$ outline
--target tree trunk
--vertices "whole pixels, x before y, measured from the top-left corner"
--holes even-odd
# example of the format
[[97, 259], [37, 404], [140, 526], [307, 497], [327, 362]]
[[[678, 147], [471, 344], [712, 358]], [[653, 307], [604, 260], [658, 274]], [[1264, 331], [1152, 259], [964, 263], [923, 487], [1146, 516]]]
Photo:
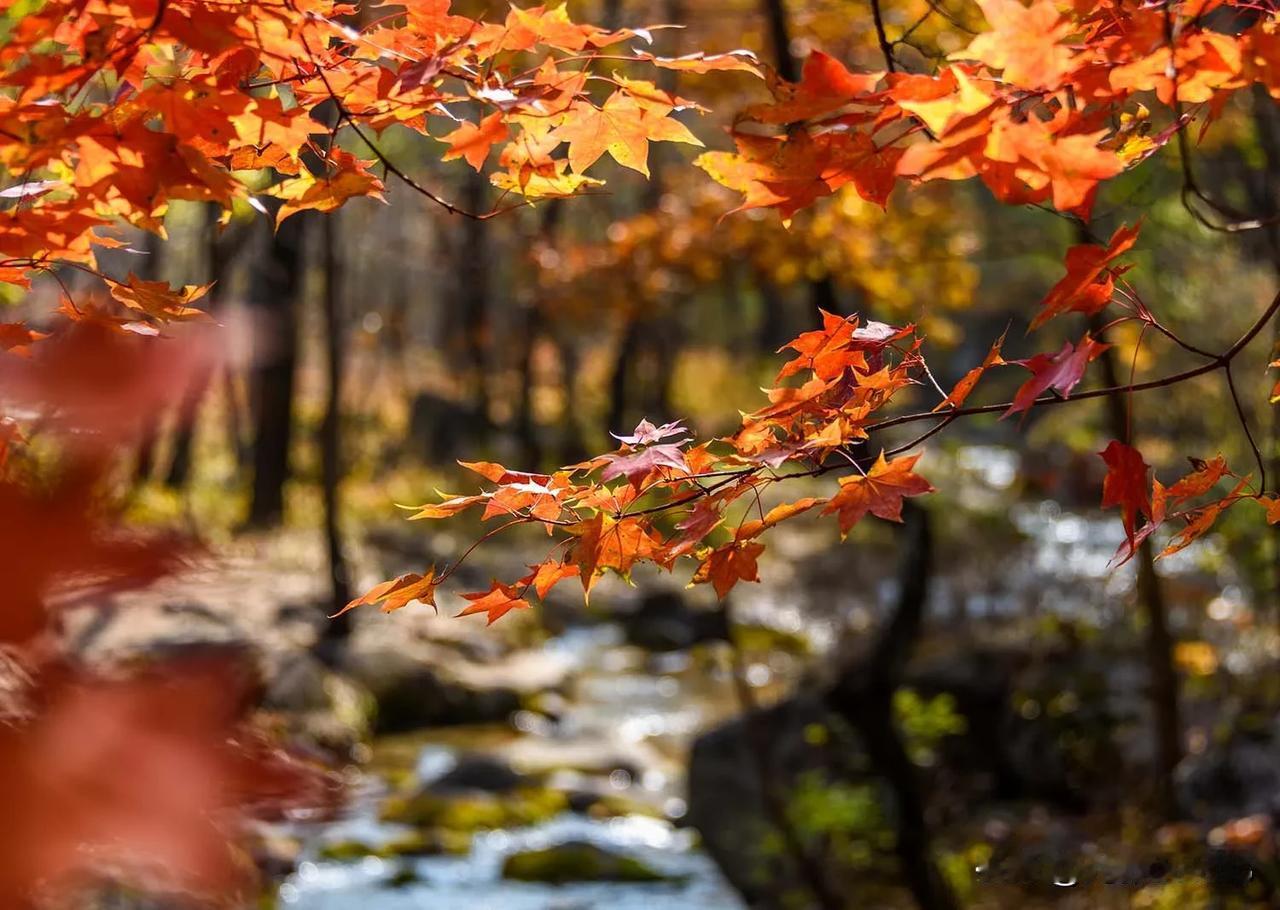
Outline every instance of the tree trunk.
[[[488, 222], [466, 217], [462, 224], [461, 292], [463, 345], [470, 377], [474, 407], [484, 426], [489, 426], [491, 401], [487, 362], [490, 328], [490, 294], [489, 271], [492, 266]], [[470, 211], [479, 212], [485, 208], [487, 182], [481, 174], [469, 172], [466, 179], [465, 204]]]
[[309, 212], [290, 216], [270, 238], [255, 271], [250, 303], [256, 313], [254, 362], [251, 381], [253, 434], [251, 499], [247, 526], [257, 529], [278, 525], [284, 517], [284, 487], [290, 476], [290, 449], [292, 438], [293, 398], [298, 349], [297, 300], [302, 286], [305, 264], [304, 243], [305, 225], [311, 220]]
[[762, 10], [766, 19], [769, 37], [769, 45], [774, 59], [775, 67], [779, 76], [789, 82], [797, 82], [799, 77], [799, 69], [791, 49], [789, 19], [785, 5], [785, 0], [762, 0]]
[[875, 773], [885, 781], [894, 797], [897, 821], [896, 849], [902, 875], [920, 910], [957, 910], [959, 904], [934, 860], [925, 792], [894, 716], [893, 700], [912, 650], [922, 633], [933, 554], [929, 515], [924, 508], [908, 501], [903, 506], [905, 529], [898, 604], [877, 638], [869, 660], [853, 662], [843, 670], [828, 696], [829, 707], [860, 733]]
[[[792, 51], [789, 19], [784, 0], [761, 0], [769, 34], [769, 42], [778, 75], [789, 82], [797, 82], [800, 77], [801, 68]], [[810, 301], [812, 309], [822, 309], [832, 312], [839, 312], [838, 295], [833, 278], [828, 274], [809, 282]], [[777, 320], [777, 314], [770, 314], [771, 319]], [[809, 319], [815, 319], [817, 314], [811, 313]]]
[[[161, 428], [162, 413], [158, 412], [147, 416], [138, 443], [133, 474], [133, 482], [135, 486], [140, 486], [150, 480], [155, 471], [155, 456]], [[137, 272], [142, 279], [155, 281], [162, 279], [164, 248], [159, 237], [146, 231], [137, 243], [145, 254]]]
[[[1179, 701], [1179, 683], [1173, 659], [1173, 643], [1161, 580], [1155, 566], [1155, 553], [1151, 538], [1146, 538], [1141, 543], [1135, 558], [1138, 569], [1136, 593], [1145, 624], [1145, 641], [1150, 689], [1149, 694], [1156, 734], [1156, 800], [1159, 811], [1167, 818], [1175, 817], [1178, 812], [1174, 773], [1182, 758], [1182, 740]], [[1117, 440], [1126, 440], [1131, 435], [1124, 397], [1108, 395], [1105, 399], [1110, 434]], [[1103, 383], [1107, 386], [1121, 385], [1120, 372], [1113, 348], [1108, 348], [1099, 356]], [[1102, 321], [1096, 313], [1090, 320], [1090, 326], [1096, 338], [1102, 338]]]
[[[340, 530], [340, 489], [342, 470], [341, 431], [341, 406], [343, 379], [343, 354], [344, 328], [341, 308], [342, 274], [339, 254], [338, 213], [330, 213], [320, 217], [321, 253], [324, 271], [324, 290], [322, 299], [325, 340], [325, 365], [327, 384], [325, 410], [320, 431], [322, 470], [323, 521], [330, 580], [330, 606], [333, 613], [339, 612], [351, 599], [350, 576]], [[334, 617], [324, 628], [321, 641], [329, 643], [344, 642], [350, 635], [350, 613]]]
[[[172, 490], [184, 490], [189, 481], [193, 462], [194, 434], [200, 405], [215, 375], [214, 370], [206, 370], [194, 377], [179, 402], [171, 457], [164, 483]], [[221, 208], [211, 203], [206, 209], [205, 229], [207, 233], [205, 246], [206, 260], [206, 279], [214, 285], [210, 297], [210, 313], [216, 313], [225, 288], [229, 263], [244, 237], [243, 231], [233, 236], [220, 235], [218, 225]], [[234, 448], [238, 448], [238, 432], [233, 434], [229, 442]], [[234, 413], [234, 401], [229, 399], [227, 405], [229, 412]]]
[[634, 362], [641, 340], [641, 319], [633, 308], [624, 315], [624, 323], [609, 383], [609, 404], [605, 421], [605, 433], [625, 433], [631, 429], [630, 419], [631, 413], [630, 402], [632, 397], [631, 382], [634, 372]]
[[[516, 416], [516, 435], [522, 454], [523, 463], [530, 470], [536, 470], [542, 461], [542, 450], [533, 411], [533, 396], [535, 381], [533, 360], [537, 341], [543, 330], [545, 300], [537, 286], [525, 299], [525, 325], [521, 343], [519, 367], [521, 378]], [[538, 228], [539, 242], [553, 244], [563, 207], [561, 200], [551, 200], [546, 204]]]
[[[1253, 92], [1253, 114], [1260, 145], [1264, 152], [1266, 165], [1261, 171], [1257, 193], [1261, 198], [1256, 200], [1260, 216], [1274, 219], [1280, 212], [1280, 122], [1274, 101], [1262, 86], [1255, 86]], [[1271, 407], [1270, 436], [1267, 445], [1267, 468], [1271, 478], [1280, 478], [1280, 402]], [[1272, 596], [1277, 620], [1280, 620], [1280, 524], [1271, 528]], [[1264, 232], [1273, 268], [1280, 279], [1280, 223], [1271, 221]], [[1273, 350], [1280, 350], [1280, 323], [1276, 323], [1273, 338]]]

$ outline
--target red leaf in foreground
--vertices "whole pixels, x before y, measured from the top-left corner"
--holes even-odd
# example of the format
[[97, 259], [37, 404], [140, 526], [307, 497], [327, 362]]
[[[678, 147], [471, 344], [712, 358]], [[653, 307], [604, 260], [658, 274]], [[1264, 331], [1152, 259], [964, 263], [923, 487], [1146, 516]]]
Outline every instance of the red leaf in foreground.
[[240, 719], [252, 696], [253, 674], [248, 667], [222, 657], [176, 661], [130, 678], [110, 679], [57, 667], [45, 668], [31, 697], [36, 701], [31, 717], [0, 728], [0, 803], [5, 807], [6, 847], [0, 855], [0, 906], [30, 906], [33, 889], [64, 884], [96, 872], [133, 887], [223, 896], [246, 891], [253, 875], [227, 841], [243, 832], [246, 807], [270, 808], [275, 815], [286, 805], [319, 805], [332, 800], [327, 781], [318, 773], [264, 747]]

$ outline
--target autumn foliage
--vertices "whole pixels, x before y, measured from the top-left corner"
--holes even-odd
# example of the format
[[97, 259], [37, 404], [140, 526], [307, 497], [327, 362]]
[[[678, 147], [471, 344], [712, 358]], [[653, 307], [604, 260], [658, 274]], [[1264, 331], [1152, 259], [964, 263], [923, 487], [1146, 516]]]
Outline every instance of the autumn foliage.
[[[123, 246], [121, 224], [162, 234], [168, 206], [180, 199], [263, 211], [278, 224], [303, 211], [331, 212], [353, 198], [382, 198], [392, 182], [464, 217], [486, 218], [515, 206], [600, 191], [602, 158], [648, 176], [650, 143], [717, 144], [688, 126], [701, 105], [661, 87], [661, 71], [759, 75], [767, 98], [735, 114], [728, 148], [702, 153], [696, 165], [743, 198], [737, 209], [775, 209], [784, 221], [848, 185], [873, 204], [929, 181], [977, 179], [1003, 204], [1045, 206], [1087, 223], [1100, 186], [1176, 143], [1187, 171], [1186, 200], [1207, 223], [1230, 217], [1195, 185], [1189, 151], [1234, 94], [1256, 86], [1280, 98], [1280, 14], [1247, 2], [1069, 3], [980, 0], [989, 27], [933, 72], [903, 72], [890, 55], [881, 70], [859, 72], [816, 50], [793, 85], [747, 53], [714, 48], [672, 59], [651, 52], [652, 31], [574, 23], [563, 6], [513, 7], [490, 22], [453, 13], [447, 0], [376, 6], [313, 0], [228, 3], [211, 0], [0, 0], [12, 23], [0, 49], [1, 281], [22, 287], [77, 271], [97, 276], [101, 294], [60, 293], [61, 307], [34, 325], [1, 324], [0, 547], [8, 567], [0, 639], [19, 654], [31, 680], [22, 717], [0, 739], [0, 776], [16, 839], [32, 842], [0, 863], [0, 898], [24, 894], [38, 881], [81, 873], [77, 844], [148, 855], [183, 887], [224, 890], [237, 876], [207, 818], [279, 793], [278, 762], [244, 725], [232, 668], [200, 664], [199, 672], [104, 681], [69, 663], [56, 638], [59, 606], [92, 590], [141, 583], [171, 569], [183, 548], [176, 539], [140, 538], [118, 524], [101, 494], [114, 441], [131, 437], [204, 350], [179, 324], [205, 322], [203, 286], [179, 287], [101, 269], [97, 250]], [[420, 506], [413, 518], [442, 520], [473, 509], [493, 524], [484, 541], [521, 524], [546, 530], [550, 552], [523, 575], [462, 596], [491, 623], [572, 580], [587, 594], [606, 572], [627, 576], [638, 563], [688, 568], [720, 596], [756, 576], [769, 529], [805, 514], [832, 517], [841, 536], [869, 517], [899, 521], [904, 501], [934, 489], [916, 470], [920, 444], [964, 416], [1012, 416], [1082, 398], [1130, 394], [1229, 369], [1274, 315], [1274, 303], [1228, 351], [1200, 352], [1200, 367], [1079, 393], [1112, 328], [1131, 323], [1152, 339], [1193, 350], [1145, 304], [1125, 257], [1141, 240], [1140, 224], [1067, 250], [1063, 278], [1027, 310], [1034, 329], [1052, 320], [1094, 320], [1060, 348], [1006, 361], [1000, 339], [952, 390], [936, 387], [917, 327], [821, 313], [821, 325], [787, 343], [774, 384], [732, 435], [697, 441], [681, 423], [641, 423], [611, 452], [544, 474], [470, 462], [482, 491]], [[1196, 461], [1187, 476], [1162, 483], [1133, 446], [1116, 439], [1101, 453], [1108, 470], [1101, 505], [1119, 510], [1126, 537], [1116, 561], [1126, 560], [1144, 538], [1168, 534], [1166, 554], [1187, 546], [1237, 503], [1261, 505], [1275, 522], [1280, 508], [1262, 473], [1233, 473], [1219, 456]], [[382, 135], [393, 127], [431, 138], [440, 157], [488, 174], [499, 199], [490, 210], [465, 212], [382, 151]], [[431, 604], [457, 563], [385, 581], [348, 606]], [[108, 769], [145, 761], [163, 803], [150, 824], [134, 825], [123, 808], [142, 796]], [[794, 478], [832, 475], [827, 494], [763, 509], [761, 494]], [[970, 405], [988, 371], [1013, 371], [1024, 381], [1011, 402]], [[34, 432], [53, 438], [61, 454], [55, 482], [36, 470], [27, 438]], [[69, 755], [64, 738], [87, 722], [100, 755]], [[53, 780], [102, 782], [101, 799], [78, 801]], [[913, 424], [921, 431], [904, 442], [882, 445], [882, 431]], [[175, 768], [194, 768], [199, 787], [178, 783]], [[618, 63], [650, 72], [649, 80], [622, 75]], [[441, 114], [455, 121], [444, 133], [432, 126]]]

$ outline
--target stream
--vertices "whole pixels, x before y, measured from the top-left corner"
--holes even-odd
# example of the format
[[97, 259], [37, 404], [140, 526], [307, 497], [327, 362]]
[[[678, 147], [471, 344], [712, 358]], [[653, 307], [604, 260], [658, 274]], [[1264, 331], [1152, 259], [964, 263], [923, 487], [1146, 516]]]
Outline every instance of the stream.
[[[585, 744], [606, 742], [637, 759], [638, 773], [615, 769], [606, 776], [560, 770], [550, 773], [548, 784], [570, 790], [596, 784], [666, 817], [638, 814], [599, 819], [566, 811], [536, 825], [476, 832], [465, 854], [386, 859], [371, 855], [353, 863], [322, 859], [323, 844], [357, 840], [376, 847], [411, 829], [379, 820], [378, 808], [388, 786], [375, 776], [365, 777], [345, 819], [333, 824], [290, 826], [287, 832], [302, 839], [303, 849], [296, 871], [279, 888], [280, 905], [305, 910], [386, 910], [466, 907], [481, 910], [565, 910], [608, 906], [617, 910], [701, 907], [711, 910], [736, 910], [744, 905], [724, 881], [712, 860], [698, 849], [696, 832], [678, 825], [684, 811], [681, 759], [694, 733], [735, 712], [729, 678], [715, 667], [696, 666], [687, 653], [647, 655], [622, 643], [619, 627], [605, 625], [571, 630], [546, 644], [571, 656], [577, 670], [572, 696], [553, 725], [538, 713], [521, 711], [513, 719], [514, 732], [461, 728], [433, 731], [410, 738], [417, 756], [400, 741], [393, 750], [413, 758], [412, 777], [426, 787], [453, 768], [459, 754], [483, 747], [532, 745], [536, 761], [581, 761]], [[639, 860], [671, 881], [649, 883], [585, 882], [555, 885], [503, 879], [502, 866], [507, 856], [566, 842], [587, 842]]]
[[[745, 906], [700, 847], [696, 832], [679, 824], [685, 812], [684, 763], [693, 737], [740, 711], [726, 663], [711, 649], [652, 654], [626, 644], [619, 623], [570, 628], [544, 644], [572, 662], [571, 688], [554, 711], [521, 710], [504, 727], [432, 729], [395, 742], [377, 743], [344, 819], [324, 824], [297, 822], [280, 829], [302, 843], [296, 870], [279, 886], [279, 906], [306, 910], [405, 910], [409, 908], [533, 910], [705, 908], [731, 910]], [[1122, 618], [1132, 583], [1132, 567], [1113, 573], [1107, 565], [1122, 537], [1118, 519], [1089, 510], [1071, 511], [1048, 500], [998, 508], [1017, 545], [941, 569], [932, 592], [932, 616], [992, 620], [1052, 614], [1102, 626]], [[564, 793], [590, 791], [622, 797], [646, 811], [603, 817], [565, 811], [534, 824], [476, 831], [464, 851], [434, 855], [340, 859], [326, 857], [325, 844], [353, 840], [375, 847], [413, 830], [378, 819], [383, 798], [406, 780], [425, 788], [449, 772], [462, 757], [496, 749], [518, 766], [532, 760], [546, 786]], [[826, 587], [815, 593], [801, 569], [789, 563], [773, 574], [779, 582], [743, 586], [735, 616], [807, 638], [814, 655], [828, 650], [840, 627], [858, 626], [858, 616], [879, 611], [896, 596], [891, 571], [869, 589]], [[512, 855], [567, 842], [585, 842], [640, 861], [666, 880], [653, 882], [597, 881], [554, 885], [503, 878], [503, 863]], [[1207, 540], [1162, 563], [1164, 577], [1191, 581], [1178, 586], [1170, 600], [1188, 615], [1203, 616], [1210, 595], [1208, 618], [1225, 622], [1240, 605], [1217, 603], [1239, 594], [1229, 561], [1209, 576], [1199, 566]], [[766, 697], [786, 691], [799, 677], [802, 662], [784, 654], [747, 665], [746, 680]], [[959, 461], [958, 471], [976, 472], [978, 496], [984, 487], [1002, 504], [1015, 472], [997, 450]], [[810, 540], [781, 541], [775, 559], [815, 547]], [[627, 769], [597, 762], [602, 752], [627, 757]], [[808, 609], [823, 598], [824, 610]]]

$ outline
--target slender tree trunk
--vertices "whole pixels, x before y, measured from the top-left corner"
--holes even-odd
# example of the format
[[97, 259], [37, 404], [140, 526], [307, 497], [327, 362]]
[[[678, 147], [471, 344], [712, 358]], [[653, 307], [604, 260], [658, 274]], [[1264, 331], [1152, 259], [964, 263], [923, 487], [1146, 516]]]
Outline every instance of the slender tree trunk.
[[632, 397], [631, 380], [634, 374], [634, 363], [641, 340], [641, 321], [638, 313], [633, 308], [624, 315], [624, 322], [609, 382], [609, 405], [606, 416], [604, 429], [606, 433], [621, 433], [629, 430], [631, 413], [630, 402]]
[[[789, 82], [798, 82], [802, 69], [791, 50], [790, 21], [784, 0], [761, 0], [769, 34], [769, 43], [778, 75]], [[838, 294], [833, 280], [829, 274], [809, 281], [811, 310], [821, 309], [833, 312], [839, 312]], [[816, 318], [816, 314], [811, 312], [810, 319]]]
[[255, 529], [278, 525], [284, 516], [284, 487], [290, 476], [290, 449], [292, 438], [294, 384], [298, 352], [297, 300], [303, 283], [305, 225], [311, 220], [309, 212], [289, 217], [272, 235], [257, 267], [250, 302], [258, 315], [255, 331], [255, 361], [252, 369], [253, 473], [250, 508], [247, 525]]
[[[519, 370], [522, 378], [516, 412], [516, 434], [521, 450], [524, 464], [531, 470], [536, 470], [542, 459], [542, 452], [533, 411], [533, 395], [535, 383], [534, 368], [534, 353], [537, 342], [543, 331], [543, 310], [546, 303], [540, 290], [535, 289], [526, 299], [524, 336], [521, 345]], [[550, 200], [544, 208], [538, 230], [540, 242], [553, 244], [563, 207], [560, 200]]]
[[[462, 224], [461, 302], [463, 307], [463, 344], [468, 363], [474, 406], [483, 424], [489, 426], [491, 398], [487, 362], [490, 328], [490, 272], [491, 268], [489, 222], [467, 217]], [[472, 211], [477, 212], [485, 209], [487, 181], [480, 173], [468, 172], [465, 193], [465, 205]]]
[[894, 715], [893, 699], [912, 651], [923, 630], [933, 552], [929, 513], [922, 507], [908, 501], [903, 508], [905, 527], [898, 605], [879, 634], [869, 660], [852, 662], [839, 676], [828, 697], [830, 707], [859, 731], [876, 774], [883, 778], [893, 795], [897, 820], [896, 850], [902, 875], [920, 910], [958, 910], [958, 903], [935, 861], [924, 787], [909, 756]]
[[577, 419], [579, 410], [576, 380], [580, 363], [579, 353], [570, 339], [557, 339], [557, 345], [562, 373], [564, 412], [563, 429], [558, 448], [557, 464], [574, 464], [584, 459], [588, 453], [583, 437], [582, 428]]
[[[1151, 539], [1147, 538], [1141, 543], [1135, 558], [1138, 572], [1136, 594], [1145, 624], [1145, 642], [1150, 690], [1149, 694], [1156, 734], [1156, 799], [1160, 812], [1170, 819], [1178, 814], [1175, 780], [1176, 769], [1183, 756], [1178, 679], [1173, 657], [1173, 641], [1168, 622], [1168, 613], [1161, 580], [1155, 566], [1155, 552]], [[1110, 435], [1119, 440], [1126, 440], [1131, 433], [1124, 398], [1109, 395], [1105, 399]], [[1120, 371], [1113, 348], [1108, 348], [1100, 356], [1102, 379], [1106, 386], [1121, 385]], [[1102, 337], [1102, 320], [1096, 315], [1089, 319], [1095, 337]]]
[[[206, 370], [193, 378], [180, 400], [177, 411], [177, 423], [174, 430], [172, 454], [164, 482], [170, 489], [181, 490], [187, 486], [193, 465], [194, 433], [200, 406], [215, 376], [214, 370]], [[243, 236], [226, 237], [219, 234], [218, 221], [221, 209], [211, 203], [206, 209], [205, 232], [206, 278], [214, 286], [210, 298], [210, 312], [217, 312], [219, 303], [224, 294], [229, 263]], [[229, 440], [232, 447], [238, 447], [238, 432]], [[227, 400], [228, 413], [234, 413], [234, 401]]]
[[[341, 408], [343, 381], [344, 324], [341, 310], [342, 274], [339, 247], [338, 213], [329, 213], [320, 218], [322, 260], [324, 271], [324, 290], [322, 298], [325, 339], [325, 365], [327, 384], [325, 410], [320, 431], [322, 470], [323, 521], [330, 580], [330, 606], [335, 614], [351, 600], [350, 576], [340, 529], [340, 489], [342, 470], [341, 429]], [[350, 613], [333, 618], [324, 628], [322, 639], [328, 642], [344, 642], [350, 633]]]
[[[1262, 86], [1255, 86], [1253, 92], [1253, 109], [1255, 126], [1266, 164], [1262, 170], [1256, 192], [1260, 198], [1255, 201], [1261, 216], [1273, 218], [1280, 212], [1280, 118], [1277, 114], [1275, 102]], [[1280, 478], [1280, 402], [1272, 406], [1267, 456], [1269, 477]], [[1271, 528], [1272, 596], [1276, 620], [1280, 622], [1280, 524]], [[1270, 222], [1264, 232], [1273, 268], [1280, 279], [1280, 223]], [[1273, 351], [1280, 350], [1280, 324], [1276, 324], [1273, 337]]]
[[[133, 484], [139, 486], [149, 481], [155, 471], [156, 450], [160, 434], [162, 414], [158, 412], [148, 416], [139, 439], [133, 474]], [[138, 243], [146, 254], [138, 270], [140, 277], [147, 280], [158, 280], [162, 279], [164, 249], [158, 236], [146, 231]]]
[[784, 0], [761, 0], [763, 12], [767, 23], [770, 48], [778, 75], [789, 82], [797, 82], [799, 77], [799, 69], [791, 49], [789, 19]]

